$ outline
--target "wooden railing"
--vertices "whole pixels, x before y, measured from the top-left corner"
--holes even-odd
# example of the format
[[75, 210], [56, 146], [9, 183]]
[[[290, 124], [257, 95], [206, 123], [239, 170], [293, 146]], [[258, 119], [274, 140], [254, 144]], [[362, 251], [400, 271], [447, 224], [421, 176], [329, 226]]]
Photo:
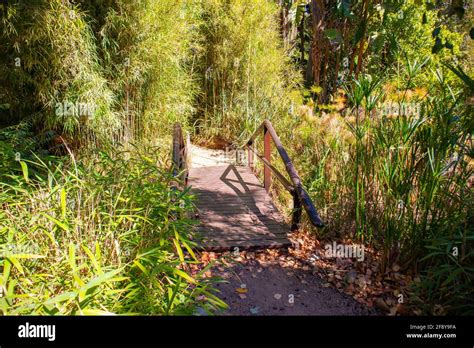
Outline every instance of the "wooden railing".
[[172, 151], [173, 167], [173, 176], [181, 179], [183, 183], [187, 186], [189, 173], [187, 162], [188, 150], [187, 144], [184, 139], [182, 127], [179, 123], [175, 123], [174, 127], [173, 136], [173, 147]]
[[[254, 171], [253, 159], [254, 161], [254, 154], [264, 163], [264, 188], [269, 191], [273, 174], [292, 195], [294, 203], [291, 230], [297, 229], [301, 221], [302, 206], [304, 208], [312, 224], [317, 227], [325, 227], [311, 199], [305, 190], [302, 185], [301, 180], [280, 140], [273, 127], [270, 121], [265, 120], [257, 129], [248, 141], [244, 146], [248, 151], [248, 165]], [[283, 161], [287, 172], [290, 178], [290, 181], [276, 169], [271, 163], [271, 139], [276, 147], [280, 156]], [[258, 153], [253, 146], [256, 138], [263, 131], [264, 151], [263, 155]]]

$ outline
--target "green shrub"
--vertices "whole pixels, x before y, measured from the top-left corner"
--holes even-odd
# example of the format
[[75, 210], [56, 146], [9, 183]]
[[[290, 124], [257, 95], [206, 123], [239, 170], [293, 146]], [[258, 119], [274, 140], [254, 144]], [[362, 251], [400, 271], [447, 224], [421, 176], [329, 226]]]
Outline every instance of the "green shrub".
[[[2, 30], [1, 39], [3, 43], [0, 52], [2, 81], [0, 95], [9, 106], [10, 113], [22, 119], [31, 118], [33, 114], [44, 129], [52, 129], [73, 137], [75, 142], [83, 143], [97, 138], [108, 139], [119, 126], [117, 116], [113, 111], [113, 96], [103, 75], [98, 60], [94, 35], [79, 8], [67, 2], [58, 0], [50, 1], [39, 0], [31, 3], [15, 2], [9, 4], [7, 16], [1, 22]], [[91, 110], [84, 110], [84, 106], [88, 106]]]
[[[412, 86], [409, 79], [405, 81], [406, 85], [394, 90], [390, 83], [383, 84], [368, 76], [362, 76], [345, 90], [352, 107], [345, 117], [335, 112], [312, 118], [295, 125], [300, 150], [296, 156], [299, 168], [311, 168], [305, 182], [329, 225], [323, 233], [360, 240], [380, 251], [382, 256], [382, 271], [394, 264], [423, 273], [422, 281], [418, 290], [419, 297], [428, 304], [427, 309], [436, 304], [445, 306], [445, 310], [454, 313], [472, 313], [473, 272], [474, 236], [469, 224], [472, 219], [472, 210], [470, 202], [473, 175], [471, 139], [472, 134], [471, 107], [466, 100], [469, 94], [448, 85], [442, 73], [439, 69], [435, 74], [436, 83], [428, 89]], [[383, 111], [390, 101], [400, 108], [404, 102], [411, 102], [411, 110], [400, 109], [397, 113]], [[423, 65], [417, 62], [418, 68], [412, 69], [416, 64], [407, 65], [406, 69], [422, 71]]]
[[63, 1], [58, 0], [50, 1], [38, 0], [27, 4], [19, 1], [9, 4], [7, 14], [0, 23], [2, 30], [0, 38], [5, 44], [0, 48], [0, 83], [0, 105], [18, 120], [34, 119], [38, 129], [57, 131], [74, 149], [90, 144], [140, 142], [155, 142], [158, 138], [170, 134], [174, 121], [185, 123], [193, 110], [194, 96], [196, 92], [190, 66], [192, 59], [191, 48], [194, 35], [191, 29], [195, 4], [184, 0], [166, 1], [116, 1], [99, 3]]
[[191, 247], [195, 246], [189, 239], [192, 224], [184, 217], [192, 204], [188, 194], [170, 190], [171, 175], [157, 167], [156, 150], [151, 148], [146, 151], [101, 151], [89, 155], [87, 159], [57, 160], [45, 163], [39, 156], [34, 161], [24, 160], [16, 163], [20, 173], [12, 173], [0, 182], [0, 200], [2, 204], [0, 215], [0, 285], [3, 295], [0, 299], [0, 311], [3, 315], [32, 314], [192, 314], [198, 305], [208, 311], [226, 306], [211, 293], [211, 283], [199, 274], [191, 275], [189, 265], [197, 262]]

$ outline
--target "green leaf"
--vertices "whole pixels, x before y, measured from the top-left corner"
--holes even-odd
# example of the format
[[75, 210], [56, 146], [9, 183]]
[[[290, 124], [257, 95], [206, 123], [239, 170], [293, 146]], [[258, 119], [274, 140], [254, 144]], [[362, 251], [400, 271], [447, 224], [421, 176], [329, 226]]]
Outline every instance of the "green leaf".
[[83, 286], [85, 284], [84, 283], [80, 278], [77, 273], [76, 259], [75, 256], [75, 247], [73, 243], [70, 243], [68, 247], [68, 261], [71, 268], [73, 277], [79, 286]]
[[49, 215], [45, 213], [41, 213], [41, 215], [42, 215], [47, 218], [47, 219], [51, 221], [61, 228], [66, 231], [69, 231], [69, 226], [62, 222]]
[[465, 73], [459, 65], [457, 68], [449, 64], [445, 64], [445, 66], [446, 66], [455, 74], [468, 86], [471, 91], [474, 91], [474, 80]]
[[373, 41], [371, 46], [371, 50], [376, 53], [380, 51], [383, 47], [385, 43], [385, 36], [382, 34], [378, 34]]
[[82, 315], [89, 316], [107, 315], [116, 315], [116, 314], [111, 312], [98, 309], [85, 309], [81, 311], [82, 313]]
[[173, 239], [173, 242], [176, 248], [180, 261], [182, 262], [186, 261], [184, 259], [184, 255], [182, 249], [178, 240], [177, 239]]
[[140, 260], [135, 260], [134, 259], [133, 264], [141, 270], [144, 274], [148, 275], [149, 272], [146, 269], [139, 261]]
[[15, 268], [22, 274], [24, 274], [24, 272], [23, 268], [18, 260], [14, 257], [9, 256], [7, 259], [12, 263]]
[[22, 161], [20, 161], [21, 169], [22, 167], [23, 176], [26, 182], [29, 182], [29, 178], [28, 167], [26, 163]]
[[181, 270], [177, 269], [173, 269], [173, 272], [179, 276], [185, 279], [189, 282], [195, 284], [196, 284], [196, 280], [189, 275], [185, 272]]
[[304, 16], [305, 10], [305, 6], [297, 6], [296, 12], [295, 15], [295, 23], [299, 24], [303, 18]]
[[69, 300], [73, 300], [77, 295], [77, 292], [65, 292], [58, 295], [53, 298], [47, 300], [44, 304], [46, 305], [50, 305], [62, 302]]
[[193, 260], [197, 260], [197, 258], [193, 250], [192, 249], [186, 242], [182, 241], [181, 241], [184, 246], [187, 250], [191, 256]]
[[358, 43], [363, 37], [365, 32], [366, 24], [367, 24], [366, 21], [362, 21], [359, 25], [355, 34], [353, 38], [353, 43], [354, 45]]
[[122, 271], [122, 269], [118, 269], [116, 270], [110, 271], [94, 278], [86, 284], [81, 287], [79, 291], [79, 301], [84, 301], [82, 300], [86, 298], [88, 291], [94, 288], [99, 286], [108, 281], [121, 281], [127, 279], [124, 277], [119, 277], [115, 278], [113, 277]]
[[0, 283], [0, 287], [1, 285], [5, 286], [8, 282], [9, 276], [10, 276], [11, 266], [12, 263], [6, 259], [3, 266], [3, 272], [2, 283]]
[[94, 267], [98, 272], [99, 274], [103, 274], [103, 273], [102, 269], [100, 265], [96, 259], [94, 255], [86, 246], [82, 245], [83, 250], [84, 250], [89, 257]]
[[17, 259], [33, 259], [46, 258], [44, 257], [46, 256], [42, 255], [27, 253], [21, 253], [12, 255], [11, 256], [16, 258]]
[[61, 190], [60, 196], [61, 206], [61, 215], [64, 220], [66, 216], [66, 191], [64, 187]]

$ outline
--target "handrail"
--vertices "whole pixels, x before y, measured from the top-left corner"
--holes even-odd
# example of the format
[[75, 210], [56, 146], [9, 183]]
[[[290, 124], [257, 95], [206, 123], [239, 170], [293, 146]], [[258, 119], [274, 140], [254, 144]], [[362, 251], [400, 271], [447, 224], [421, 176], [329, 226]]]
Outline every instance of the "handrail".
[[187, 187], [189, 173], [188, 169], [187, 160], [188, 151], [186, 143], [184, 140], [182, 128], [180, 123], [175, 123], [174, 127], [173, 136], [173, 147], [172, 151], [173, 167], [173, 177], [179, 177], [184, 183]]
[[[325, 227], [311, 199], [303, 187], [301, 180], [289, 157], [273, 127], [269, 120], [264, 120], [243, 147], [248, 149], [248, 162], [249, 166], [253, 171], [253, 153], [264, 163], [264, 186], [267, 191], [270, 191], [271, 179], [271, 173], [273, 172], [287, 190], [292, 194], [294, 206], [291, 229], [294, 230], [298, 228], [301, 220], [301, 206], [303, 206], [312, 224], [317, 227]], [[279, 154], [285, 165], [286, 170], [291, 180], [291, 184], [271, 163], [271, 148], [270, 139], [272, 139], [277, 149]], [[264, 137], [264, 152], [263, 156], [257, 153], [252, 146], [256, 138], [262, 130]]]

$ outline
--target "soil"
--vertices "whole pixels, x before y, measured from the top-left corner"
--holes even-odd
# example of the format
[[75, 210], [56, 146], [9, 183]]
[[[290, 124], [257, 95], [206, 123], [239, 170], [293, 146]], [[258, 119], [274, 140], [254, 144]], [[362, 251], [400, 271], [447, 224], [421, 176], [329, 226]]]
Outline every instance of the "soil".
[[298, 268], [289, 268], [283, 267], [277, 262], [268, 263], [253, 259], [234, 261], [230, 267], [214, 267], [213, 275], [222, 277], [223, 282], [215, 286], [220, 292], [217, 296], [228, 304], [229, 308], [222, 313], [222, 315], [364, 315], [380, 315], [375, 309], [367, 307], [345, 294], [332, 287], [325, 287], [325, 282], [316, 275]]

